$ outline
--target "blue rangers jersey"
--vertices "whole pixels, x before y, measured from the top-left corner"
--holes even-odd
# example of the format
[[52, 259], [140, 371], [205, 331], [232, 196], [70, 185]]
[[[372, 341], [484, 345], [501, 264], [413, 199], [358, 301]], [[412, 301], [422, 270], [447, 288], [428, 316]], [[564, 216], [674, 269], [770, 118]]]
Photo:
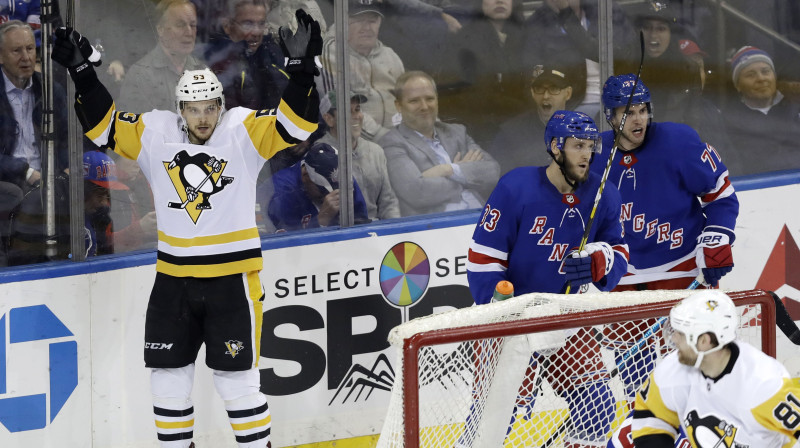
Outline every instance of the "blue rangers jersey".
[[[561, 262], [564, 256], [579, 245], [589, 218], [600, 180], [594, 173], [571, 194], [561, 194], [546, 176], [546, 167], [522, 167], [513, 170], [501, 178], [485, 205], [484, 212], [474, 232], [468, 255], [467, 272], [470, 290], [476, 303], [481, 304], [490, 302], [497, 283], [506, 279], [513, 284], [517, 295], [533, 292], [559, 293], [564, 291], [565, 283]], [[628, 250], [623, 238], [622, 226], [619, 220], [620, 196], [613, 186], [606, 185], [601, 198], [587, 242], [604, 241], [613, 247], [615, 259], [612, 270], [594, 286], [605, 291], [612, 289], [627, 269]]]
[[[621, 218], [624, 225], [626, 242], [631, 250], [627, 275], [620, 280], [621, 285], [685, 277], [696, 277], [699, 273], [695, 260], [696, 238], [705, 230], [728, 234], [732, 243], [739, 206], [733, 187], [728, 179], [728, 171], [716, 149], [703, 142], [692, 128], [683, 124], [665, 122], [651, 124], [647, 129], [644, 143], [638, 148], [629, 152], [618, 150], [612, 163], [607, 182], [616, 186], [622, 199]], [[603, 133], [603, 151], [590, 168], [600, 175], [607, 165], [597, 161], [607, 161], [615, 137], [611, 130]]]

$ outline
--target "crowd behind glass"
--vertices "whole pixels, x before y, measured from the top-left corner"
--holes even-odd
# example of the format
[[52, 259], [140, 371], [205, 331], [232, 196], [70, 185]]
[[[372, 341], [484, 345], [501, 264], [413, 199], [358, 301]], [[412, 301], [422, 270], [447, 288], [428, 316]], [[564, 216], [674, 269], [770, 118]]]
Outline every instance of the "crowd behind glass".
[[[321, 101], [319, 130], [307, 141], [287, 149], [268, 162], [259, 177], [257, 215], [261, 236], [339, 225], [339, 181], [321, 181], [298, 175], [301, 164], [320, 173], [335, 173], [341, 150], [351, 152], [354, 225], [426, 214], [480, 209], [501, 175], [519, 166], [549, 164], [543, 138], [545, 124], [556, 109], [576, 109], [604, 122], [600, 97], [602, 85], [598, 40], [601, 19], [597, 0], [348, 0], [349, 20], [341, 34], [347, 39], [347, 55], [337, 54], [333, 1], [322, 0], [82, 0], [75, 25], [102, 52], [101, 80], [113, 95], [118, 110], [135, 113], [176, 108], [174, 88], [182, 71], [210, 67], [224, 86], [225, 108], [275, 109], [287, 82], [277, 31], [281, 26], [294, 27], [294, 11], [301, 6], [320, 22], [324, 38], [321, 75], [316, 79]], [[651, 91], [654, 120], [686, 122], [723, 156], [732, 178], [800, 168], [800, 6], [792, 0], [772, 0], [765, 2], [700, 0], [624, 1], [613, 2], [613, 74], [636, 73], [640, 60], [639, 31], [644, 35], [645, 54], [642, 78]], [[26, 11], [0, 6], [0, 57], [4, 86], [0, 101], [0, 266], [16, 266], [48, 261], [154, 249], [157, 239], [152, 195], [135, 162], [99, 150], [83, 139], [84, 235], [86, 253], [71, 257], [69, 182], [80, 181], [80, 173], [69, 173], [68, 113], [72, 113], [65, 72], [53, 72], [55, 235], [47, 235], [42, 177], [45, 169], [42, 130], [41, 18], [37, 0], [31, 0]], [[347, 57], [351, 83], [348, 89], [336, 89], [337, 62]], [[349, 106], [348, 147], [340, 149], [337, 117]], [[56, 241], [56, 253], [47, 250], [46, 240]]]

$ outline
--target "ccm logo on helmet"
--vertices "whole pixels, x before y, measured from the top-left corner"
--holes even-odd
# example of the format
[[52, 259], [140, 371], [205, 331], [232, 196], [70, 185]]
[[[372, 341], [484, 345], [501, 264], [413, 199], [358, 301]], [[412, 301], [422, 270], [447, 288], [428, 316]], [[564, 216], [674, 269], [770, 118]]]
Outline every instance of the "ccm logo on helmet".
[[145, 349], [160, 350], [169, 350], [173, 347], [173, 343], [159, 343], [145, 342]]

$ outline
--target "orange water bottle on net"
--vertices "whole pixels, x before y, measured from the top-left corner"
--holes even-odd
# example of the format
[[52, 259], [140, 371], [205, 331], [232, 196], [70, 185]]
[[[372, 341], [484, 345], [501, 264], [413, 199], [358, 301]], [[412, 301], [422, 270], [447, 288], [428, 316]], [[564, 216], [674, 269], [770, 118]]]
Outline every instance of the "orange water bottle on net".
[[497, 302], [505, 300], [514, 296], [514, 288], [512, 283], [505, 280], [503, 280], [497, 283], [495, 290], [493, 294], [493, 301]]

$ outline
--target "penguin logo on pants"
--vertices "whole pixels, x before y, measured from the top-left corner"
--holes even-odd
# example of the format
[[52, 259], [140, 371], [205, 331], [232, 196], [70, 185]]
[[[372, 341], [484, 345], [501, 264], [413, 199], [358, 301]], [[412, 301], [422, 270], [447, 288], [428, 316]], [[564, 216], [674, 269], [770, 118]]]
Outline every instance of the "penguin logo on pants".
[[223, 189], [234, 180], [234, 177], [222, 176], [227, 162], [205, 153], [190, 155], [186, 150], [181, 150], [169, 161], [164, 161], [163, 163], [180, 199], [180, 202], [168, 202], [168, 207], [176, 209], [185, 209], [195, 224], [203, 210], [213, 209], [209, 198]]

